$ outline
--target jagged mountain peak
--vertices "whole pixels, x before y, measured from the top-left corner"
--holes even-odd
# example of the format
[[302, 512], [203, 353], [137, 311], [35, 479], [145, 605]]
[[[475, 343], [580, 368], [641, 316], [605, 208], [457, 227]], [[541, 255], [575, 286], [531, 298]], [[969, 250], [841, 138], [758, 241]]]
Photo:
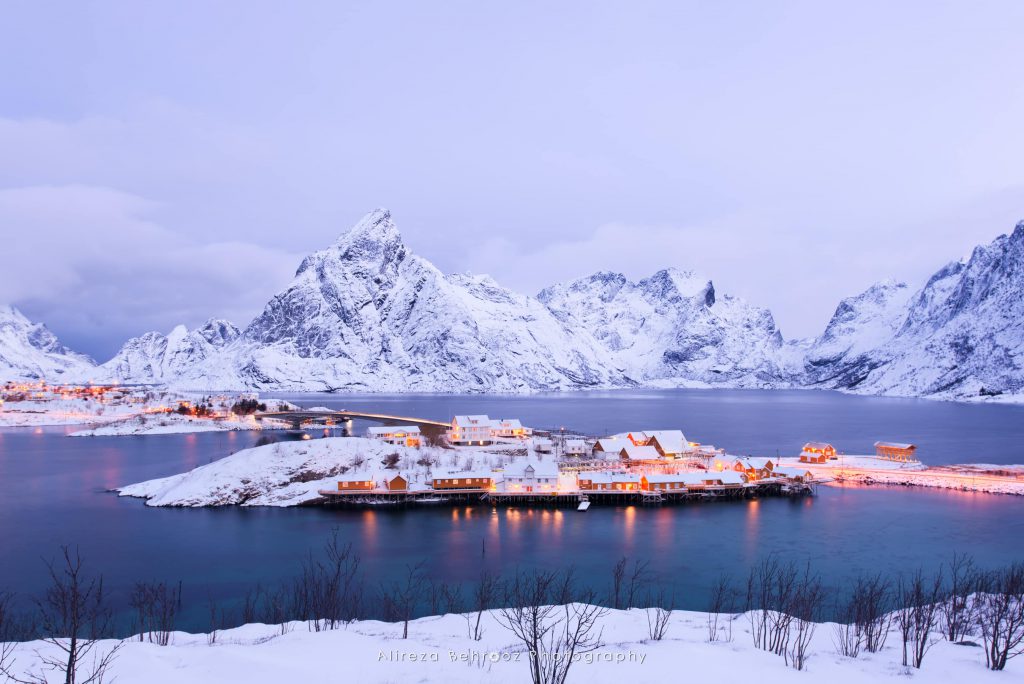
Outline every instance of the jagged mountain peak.
[[50, 380], [65, 379], [75, 380], [90, 379], [96, 363], [87, 356], [72, 351], [62, 344], [55, 334], [43, 324], [32, 322], [18, 309], [10, 305], [0, 305], [0, 380], [19, 379], [46, 379]]

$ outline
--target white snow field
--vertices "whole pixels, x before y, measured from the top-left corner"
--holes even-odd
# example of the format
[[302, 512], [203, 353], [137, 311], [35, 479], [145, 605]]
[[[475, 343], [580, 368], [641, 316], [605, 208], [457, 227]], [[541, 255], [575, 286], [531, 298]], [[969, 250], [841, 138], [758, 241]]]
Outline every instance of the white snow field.
[[[293, 682], [340, 682], [358, 684], [392, 684], [412, 682], [447, 684], [526, 684], [531, 678], [522, 646], [491, 612], [483, 615], [484, 637], [478, 642], [468, 637], [466, 618], [455, 614], [422, 618], [409, 623], [409, 639], [402, 639], [402, 624], [360, 620], [333, 631], [311, 632], [305, 623], [293, 622], [283, 627], [255, 624], [218, 632], [211, 644], [210, 635], [174, 633], [168, 647], [128, 640], [117, 655], [105, 680], [131, 684], [223, 684], [231, 681], [252, 684], [289, 684]], [[832, 642], [832, 624], [820, 624], [814, 632], [804, 672], [786, 665], [782, 657], [753, 648], [746, 615], [734, 616], [732, 641], [707, 642], [706, 613], [673, 612], [663, 641], [649, 641], [647, 617], [643, 609], [611, 611], [600, 620], [602, 646], [572, 664], [567, 682], [601, 684], [686, 682], [727, 684], [821, 682], [845, 684], [910, 681], [925, 684], [971, 684], [1024, 682], [1024, 658], [1011, 660], [1003, 672], [988, 672], [981, 647], [951, 644], [938, 637], [919, 670], [903, 666], [900, 635], [893, 629], [883, 650], [853, 658], [840, 656]], [[30, 641], [16, 646], [14, 673], [23, 675], [39, 667], [39, 655], [54, 651], [51, 645]], [[100, 646], [108, 649], [117, 642], [109, 641]]]

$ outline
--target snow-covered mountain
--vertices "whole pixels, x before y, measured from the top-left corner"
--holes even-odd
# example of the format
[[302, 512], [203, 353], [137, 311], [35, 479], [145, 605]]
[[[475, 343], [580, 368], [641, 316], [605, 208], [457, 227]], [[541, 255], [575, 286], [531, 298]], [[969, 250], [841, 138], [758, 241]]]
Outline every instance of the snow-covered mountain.
[[304, 258], [292, 282], [272, 299], [232, 345], [185, 375], [180, 383], [190, 385], [308, 390], [433, 391], [517, 391], [617, 385], [627, 382], [609, 364], [604, 353], [587, 331], [574, 329], [560, 322], [538, 300], [504, 289], [487, 276], [444, 275], [429, 262], [409, 252], [387, 210], [374, 210], [330, 247]]
[[31, 379], [53, 379], [68, 378], [76, 380], [87, 379], [95, 372], [95, 362], [87, 356], [68, 350], [44, 324], [32, 322], [16, 309], [10, 306], [0, 305], [0, 381]]
[[200, 364], [237, 339], [240, 334], [238, 328], [228, 321], [217, 319], [210, 319], [201, 327], [191, 331], [181, 324], [165, 335], [158, 332], [149, 332], [129, 340], [112, 359], [101, 366], [104, 379], [132, 383], [159, 383], [175, 381], [198, 368]]
[[170, 384], [182, 389], [216, 389], [501, 392], [609, 387], [711, 385], [753, 387], [825, 387], [865, 393], [963, 398], [994, 394], [1024, 394], [1024, 223], [962, 260], [943, 267], [919, 290], [888, 280], [841, 302], [821, 337], [785, 343], [769, 311], [717, 292], [710, 280], [671, 267], [634, 283], [621, 274], [605, 272], [547, 288], [534, 298], [506, 290], [487, 276], [446, 275], [407, 248], [387, 210], [375, 210], [329, 247], [304, 258], [293, 279], [242, 332], [226, 321], [212, 320], [195, 331], [179, 326], [166, 335], [152, 332], [130, 340], [115, 357], [97, 369], [88, 358], [66, 350], [42, 325], [34, 325], [13, 309], [0, 307], [0, 372], [12, 377], [85, 378]]
[[640, 383], [661, 383], [678, 384], [697, 383], [760, 386], [777, 384], [779, 379], [778, 356], [783, 340], [770, 312], [729, 296], [718, 296], [711, 281], [678, 269], [666, 269], [634, 284], [621, 274], [605, 272], [543, 290], [538, 297], [566, 326], [590, 332], [614, 361], [615, 367], [629, 378]]
[[807, 359], [806, 383], [867, 393], [962, 398], [990, 394], [1024, 394], [1024, 221], [1009, 235], [1001, 236], [988, 245], [976, 247], [967, 259], [948, 264], [933, 275], [923, 288], [911, 295], [905, 286], [892, 284], [877, 285], [862, 294], [842, 302], [824, 334], [813, 345]]

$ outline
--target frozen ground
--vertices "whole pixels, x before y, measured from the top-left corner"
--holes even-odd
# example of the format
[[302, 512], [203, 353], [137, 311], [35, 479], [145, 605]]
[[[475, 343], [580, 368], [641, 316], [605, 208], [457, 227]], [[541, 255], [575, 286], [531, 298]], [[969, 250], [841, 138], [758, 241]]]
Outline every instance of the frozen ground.
[[[305, 623], [291, 623], [285, 627], [254, 624], [220, 632], [213, 641], [208, 635], [172, 634], [170, 646], [126, 641], [106, 678], [120, 682], [215, 684], [240, 681], [249, 684], [283, 684], [312, 681], [378, 684], [411, 682], [520, 684], [531, 681], [526, 658], [512, 634], [490, 614], [485, 614], [483, 639], [475, 642], [467, 636], [467, 621], [460, 615], [427, 617], [411, 622], [408, 639], [401, 639], [402, 625], [374, 621], [356, 622], [335, 631], [309, 632]], [[628, 611], [611, 611], [601, 621], [603, 645], [571, 666], [568, 681], [587, 684], [658, 683], [685, 681], [746, 684], [757, 683], [819, 682], [854, 684], [885, 681], [954, 684], [996, 682], [1024, 682], [1024, 658], [1011, 661], [1003, 672], [986, 671], [981, 647], [957, 645], [938, 639], [918, 670], [902, 666], [900, 637], [894, 628], [883, 650], [854, 659], [840, 656], [832, 642], [832, 624], [819, 625], [812, 639], [806, 671], [795, 671], [778, 656], [753, 648], [746, 616], [733, 619], [733, 640], [708, 643], [705, 613], [673, 612], [664, 640], [649, 641], [646, 612], [638, 608]], [[17, 645], [14, 671], [22, 676], [38, 667], [39, 655], [54, 651], [53, 647], [37, 641]]]
[[265, 424], [257, 421], [251, 416], [234, 419], [213, 419], [171, 414], [140, 414], [98, 427], [71, 433], [71, 437], [135, 435], [150, 435], [239, 430], [259, 430], [267, 428], [284, 426], [271, 422]]

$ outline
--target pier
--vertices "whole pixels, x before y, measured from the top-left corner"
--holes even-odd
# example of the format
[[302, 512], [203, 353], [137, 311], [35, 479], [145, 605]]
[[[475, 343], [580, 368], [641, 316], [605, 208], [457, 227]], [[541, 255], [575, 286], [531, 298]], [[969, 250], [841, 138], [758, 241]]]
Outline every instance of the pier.
[[461, 489], [394, 491], [383, 489], [346, 491], [334, 490], [319, 490], [318, 494], [323, 497], [325, 505], [362, 507], [367, 506], [387, 506], [489, 504], [495, 507], [521, 505], [561, 507], [575, 507], [584, 500], [594, 505], [637, 505], [650, 506], [696, 502], [740, 500], [764, 497], [799, 497], [813, 495], [815, 483], [789, 484], [778, 481], [768, 481], [748, 484], [739, 487], [727, 486], [692, 487], [685, 490], [658, 491], [640, 490], [621, 491], [617, 490], [576, 490], [537, 492]]

